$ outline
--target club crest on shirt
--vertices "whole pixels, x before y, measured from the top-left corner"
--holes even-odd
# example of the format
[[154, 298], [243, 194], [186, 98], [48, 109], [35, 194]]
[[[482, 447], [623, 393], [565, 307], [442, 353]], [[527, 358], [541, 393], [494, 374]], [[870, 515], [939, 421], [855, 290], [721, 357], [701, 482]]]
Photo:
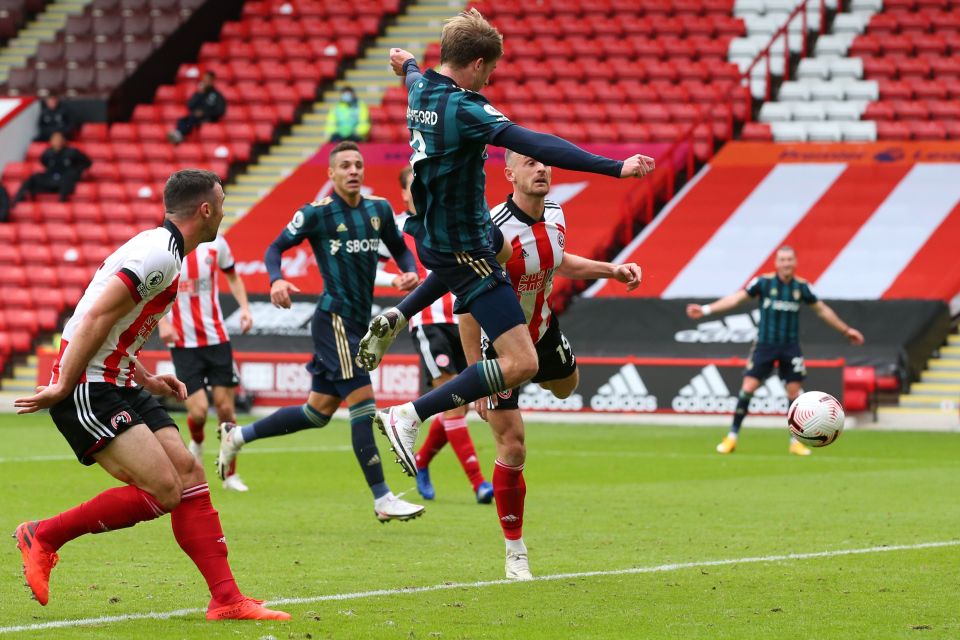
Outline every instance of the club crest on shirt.
[[801, 294], [799, 290], [795, 290], [794, 289], [793, 294], [794, 299], [799, 301], [801, 297]]
[[125, 411], [121, 411], [121, 412], [115, 415], [111, 419], [111, 423], [112, 427], [116, 430], [123, 426], [128, 426], [132, 423], [132, 419], [129, 413]]
[[379, 231], [381, 224], [381, 220], [379, 216], [371, 216], [370, 221], [371, 225], [375, 231]]

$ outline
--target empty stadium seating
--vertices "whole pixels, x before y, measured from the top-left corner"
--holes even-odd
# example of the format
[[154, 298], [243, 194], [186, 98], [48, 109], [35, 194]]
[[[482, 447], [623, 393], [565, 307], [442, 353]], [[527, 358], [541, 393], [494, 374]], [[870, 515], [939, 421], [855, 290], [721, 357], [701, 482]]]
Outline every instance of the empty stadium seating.
[[0, 0], [0, 44], [4, 44], [16, 34], [25, 24], [30, 16], [43, 10], [49, 0]]
[[[672, 142], [703, 115], [710, 124], [697, 127], [696, 136], [702, 158], [710, 155], [715, 142], [732, 138], [735, 123], [750, 118], [752, 100], [748, 88], [736, 86], [740, 74], [736, 65], [726, 61], [730, 40], [745, 33], [743, 22], [731, 16], [732, 0], [690, 0], [682, 2], [651, 0], [628, 4], [599, 0], [556, 0], [540, 3], [519, 3], [503, 0], [486, 0], [476, 5], [505, 35], [505, 57], [484, 92], [494, 104], [518, 123], [565, 137], [575, 142]], [[371, 109], [373, 141], [404, 142], [408, 136], [402, 116], [406, 101], [404, 89], [397, 87], [386, 92], [382, 107]], [[427, 49], [426, 66], [438, 62], [439, 46], [433, 45]]]
[[42, 42], [37, 51], [22, 67], [11, 70], [5, 86], [7, 95], [28, 95], [107, 96], [120, 84], [201, 4], [204, 0], [93, 0], [82, 14], [70, 16], [52, 41]]
[[768, 125], [751, 126], [744, 131], [744, 138], [756, 140], [771, 139], [784, 141], [897, 140], [924, 139], [931, 140], [960, 139], [960, 10], [960, 4], [951, 0], [895, 0], [881, 5], [868, 2], [852, 3], [852, 13], [839, 13], [834, 20], [829, 34], [816, 43], [815, 57], [800, 61], [795, 80], [782, 84], [777, 103], [764, 104], [758, 119]]
[[[337, 77], [341, 63], [357, 55], [362, 37], [378, 32], [382, 17], [399, 9], [397, 0], [338, 4], [306, 0], [287, 2], [246, 2], [241, 20], [225, 23], [219, 41], [203, 44], [198, 62], [180, 66], [175, 84], [159, 87], [153, 103], [136, 106], [131, 122], [83, 125], [74, 144], [94, 161], [68, 204], [58, 202], [54, 196], [40, 196], [36, 202], [21, 202], [13, 209], [10, 224], [0, 225], [0, 265], [8, 275], [0, 302], [0, 370], [11, 353], [30, 351], [38, 333], [56, 329], [62, 312], [76, 303], [93, 272], [113, 249], [140, 230], [157, 225], [162, 219], [162, 185], [171, 172], [188, 165], [209, 168], [225, 178], [232, 163], [249, 161], [254, 144], [272, 141], [277, 126], [293, 122], [297, 105], [314, 99], [321, 84]], [[65, 84], [76, 80], [78, 93], [90, 82], [105, 93], [126, 75], [130, 43], [139, 42], [140, 35], [162, 39], [165, 34], [157, 31], [172, 14], [182, 18], [197, 0], [95, 0], [82, 17], [69, 20], [65, 35], [38, 51], [40, 66], [22, 87], [60, 89], [60, 85], [37, 83], [37, 74], [52, 69]], [[181, 116], [201, 74], [209, 68], [217, 73], [217, 85], [229, 103], [223, 120], [202, 125], [180, 145], [170, 145], [165, 136]], [[7, 163], [3, 173], [3, 183], [12, 195], [27, 176], [42, 169], [38, 162], [46, 144], [32, 143], [24, 162]], [[110, 38], [84, 38], [93, 28], [100, 37], [109, 29]], [[109, 83], [102, 75], [117, 72]], [[145, 22], [153, 32], [142, 32]], [[91, 63], [72, 65], [77, 59]]]

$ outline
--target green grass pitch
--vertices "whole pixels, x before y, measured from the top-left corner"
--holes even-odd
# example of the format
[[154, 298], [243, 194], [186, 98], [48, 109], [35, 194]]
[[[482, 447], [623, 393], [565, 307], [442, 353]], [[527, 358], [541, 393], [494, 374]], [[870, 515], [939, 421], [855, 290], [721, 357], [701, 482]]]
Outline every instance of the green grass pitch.
[[[787, 456], [787, 430], [744, 429], [739, 452], [725, 457], [712, 452], [723, 428], [535, 424], [528, 427], [526, 538], [537, 582], [503, 585], [503, 544], [493, 505], [477, 505], [451, 451], [442, 452], [432, 467], [438, 496], [419, 521], [379, 525], [351, 450], [347, 425], [336, 421], [325, 429], [251, 444], [239, 458], [239, 470], [252, 489], [247, 495], [230, 494], [211, 481], [214, 502], [221, 514], [238, 583], [247, 594], [270, 600], [298, 599], [281, 606], [294, 616], [290, 623], [206, 622], [197, 610], [207, 605], [205, 583], [171, 537], [169, 518], [68, 543], [52, 576], [50, 605], [40, 608], [22, 584], [19, 555], [11, 538], [0, 556], [0, 638], [398, 638], [777, 638], [958, 638], [960, 591], [960, 448], [956, 434], [847, 432], [835, 444], [805, 459]], [[100, 469], [79, 466], [47, 417], [1, 416], [0, 421], [0, 530], [10, 532], [23, 520], [48, 516], [78, 503], [113, 483]], [[493, 446], [487, 427], [477, 422], [471, 428], [485, 471], [492, 470]], [[395, 464], [385, 465], [394, 492], [414, 489]], [[209, 436], [206, 466], [211, 476], [216, 438]], [[141, 614], [183, 611], [166, 619], [143, 618]], [[14, 630], [59, 621], [66, 626]], [[111, 618], [94, 626], [83, 622], [101, 615]], [[414, 588], [408, 593], [369, 593]]]

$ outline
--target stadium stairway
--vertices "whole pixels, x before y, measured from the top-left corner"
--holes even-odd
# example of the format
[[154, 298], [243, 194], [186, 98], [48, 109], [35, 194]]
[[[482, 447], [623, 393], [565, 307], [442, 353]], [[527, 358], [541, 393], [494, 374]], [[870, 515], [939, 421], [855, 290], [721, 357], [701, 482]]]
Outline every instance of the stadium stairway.
[[244, 173], [238, 176], [225, 208], [224, 229], [248, 212], [252, 206], [326, 142], [325, 125], [328, 111], [337, 102], [341, 87], [348, 85], [353, 87], [358, 97], [372, 107], [381, 104], [384, 92], [390, 87], [398, 86], [399, 80], [390, 69], [388, 62], [390, 47], [405, 48], [421, 60], [429, 43], [438, 40], [443, 20], [462, 10], [467, 4], [461, 0], [413, 0], [406, 8], [365, 53], [335, 84], [334, 88], [325, 92], [320, 100], [304, 115], [300, 124], [294, 125], [290, 134], [285, 136]]
[[41, 42], [53, 40], [58, 32], [64, 28], [69, 16], [82, 14], [92, 0], [56, 0], [51, 3], [11, 40], [7, 44], [0, 52], [0, 85], [6, 83], [11, 69], [18, 68], [25, 64], [30, 57], [36, 54]]
[[960, 428], [960, 335], [950, 334], [946, 345], [940, 348], [938, 357], [930, 359], [928, 367], [921, 375], [920, 381], [911, 385], [909, 393], [901, 394], [898, 406], [892, 407], [880, 407], [878, 411], [878, 425], [901, 426], [908, 424], [921, 424], [931, 427], [945, 427]]
[[27, 355], [25, 362], [16, 364], [11, 368], [11, 376], [0, 380], [0, 411], [7, 410], [12, 410], [14, 399], [33, 393], [36, 387], [38, 372], [38, 358], [36, 354]]

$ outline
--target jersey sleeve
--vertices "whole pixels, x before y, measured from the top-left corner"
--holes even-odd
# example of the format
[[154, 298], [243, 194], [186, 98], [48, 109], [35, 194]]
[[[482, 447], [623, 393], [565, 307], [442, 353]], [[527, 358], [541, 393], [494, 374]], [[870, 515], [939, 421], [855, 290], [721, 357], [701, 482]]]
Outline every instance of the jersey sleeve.
[[292, 218], [285, 228], [282, 234], [295, 245], [301, 242], [316, 229], [319, 219], [319, 215], [315, 206], [310, 205], [306, 205], [295, 212]]
[[217, 240], [218, 248], [218, 268], [225, 272], [230, 272], [234, 270], [235, 260], [229, 245], [223, 236], [218, 236]]
[[808, 282], [802, 282], [800, 287], [801, 295], [801, 299], [808, 305], [817, 303], [819, 300], [818, 296], [815, 294], [810, 286]]
[[746, 285], [745, 290], [748, 295], [755, 298], [761, 295], [762, 291], [761, 288], [761, 279], [759, 276], [754, 278]]
[[167, 247], [148, 249], [139, 255], [129, 255], [117, 273], [117, 275], [127, 287], [136, 303], [151, 299], [168, 287], [176, 280], [180, 272], [179, 260]]
[[501, 131], [513, 123], [508, 118], [494, 107], [481, 95], [469, 92], [463, 92], [457, 112], [457, 120], [458, 130], [462, 136], [468, 140], [490, 142]]

